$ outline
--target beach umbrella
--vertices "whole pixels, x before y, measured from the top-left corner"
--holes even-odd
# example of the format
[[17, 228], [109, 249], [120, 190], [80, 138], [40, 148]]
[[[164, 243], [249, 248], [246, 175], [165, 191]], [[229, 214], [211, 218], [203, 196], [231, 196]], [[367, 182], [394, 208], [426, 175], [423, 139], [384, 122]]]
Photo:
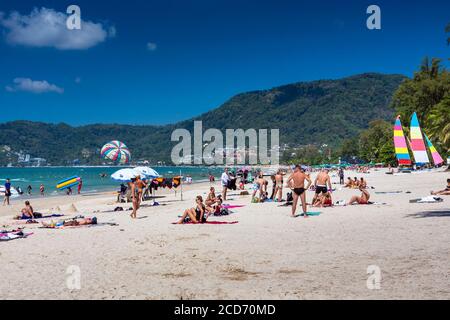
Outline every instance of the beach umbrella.
[[101, 156], [106, 159], [109, 159], [113, 161], [117, 164], [127, 164], [129, 163], [131, 159], [131, 155], [129, 149], [123, 142], [116, 140], [107, 143], [102, 147], [101, 152]]
[[159, 173], [157, 172], [153, 169], [149, 167], [145, 166], [140, 166], [133, 169], [140, 174], [142, 178], [153, 179], [159, 177], [160, 177]]
[[124, 168], [126, 169], [121, 169], [113, 173], [111, 176], [112, 179], [118, 181], [123, 182], [127, 182], [131, 181], [131, 179], [136, 177], [136, 176], [140, 175], [140, 173], [130, 168]]

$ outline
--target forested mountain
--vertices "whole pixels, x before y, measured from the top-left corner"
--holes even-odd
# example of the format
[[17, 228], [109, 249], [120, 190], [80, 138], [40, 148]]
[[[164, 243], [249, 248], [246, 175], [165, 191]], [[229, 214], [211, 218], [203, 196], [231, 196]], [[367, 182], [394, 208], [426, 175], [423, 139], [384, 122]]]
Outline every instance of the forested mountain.
[[266, 90], [243, 93], [235, 96], [218, 108], [192, 119], [169, 125], [159, 126], [141, 126], [114, 124], [97, 124], [75, 127], [64, 124], [53, 124], [25, 121], [17, 121], [0, 124], [0, 165], [17, 162], [17, 153], [21, 151], [35, 157], [44, 158], [53, 165], [71, 164], [74, 159], [79, 159], [81, 164], [102, 164], [99, 154], [100, 147], [108, 141], [117, 139], [126, 143], [132, 152], [133, 159], [146, 159], [153, 163], [160, 160], [170, 163], [170, 152], [174, 144], [170, 140], [171, 132], [177, 128], [186, 128], [192, 132], [193, 120], [203, 120], [203, 129], [212, 128], [224, 129], [249, 128], [280, 129], [280, 144], [288, 144], [294, 146], [313, 144], [319, 145], [325, 143], [332, 146], [337, 146], [345, 139], [355, 136], [362, 130], [368, 127], [370, 121], [376, 119], [393, 120], [394, 110], [389, 107], [393, 94], [405, 77], [400, 75], [364, 74], [341, 79], [295, 83]]

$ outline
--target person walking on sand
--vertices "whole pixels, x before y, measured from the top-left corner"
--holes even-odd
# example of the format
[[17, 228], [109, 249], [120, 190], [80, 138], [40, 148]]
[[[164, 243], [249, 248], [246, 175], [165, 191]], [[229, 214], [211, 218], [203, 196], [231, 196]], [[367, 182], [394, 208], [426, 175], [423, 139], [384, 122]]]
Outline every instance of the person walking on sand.
[[41, 196], [44, 196], [45, 192], [45, 188], [43, 184], [41, 184], [40, 187], [40, 192]]
[[[329, 174], [329, 169], [324, 169], [319, 172], [314, 182], [315, 190], [315, 194], [313, 198], [312, 203], [315, 203], [316, 200], [320, 193], [324, 195], [327, 194], [329, 189], [329, 192], [332, 192], [331, 180]], [[328, 190], [327, 188], [328, 185]]]
[[227, 200], [226, 198], [228, 186], [231, 178], [228, 172], [228, 168], [225, 168], [224, 171], [221, 176], [222, 193], [222, 197], [223, 201]]
[[136, 180], [135, 182], [137, 190], [138, 198], [138, 208], [139, 208], [141, 203], [143, 199], [144, 193], [145, 188], [147, 187], [147, 182], [146, 184], [143, 180], [142, 181], [140, 176], [136, 176]]
[[3, 205], [7, 205], [8, 207], [10, 205], [11, 187], [10, 179], [8, 177], [4, 185], [5, 190], [5, 194], [4, 198]]
[[130, 213], [131, 218], [136, 219], [137, 217], [137, 211], [139, 208], [139, 193], [138, 189], [136, 185], [136, 178], [132, 178], [130, 182], [128, 182], [128, 187], [131, 192], [132, 201], [133, 209], [131, 215]]
[[[292, 217], [296, 217], [295, 214], [299, 196], [301, 199], [304, 218], [307, 218], [307, 211], [306, 196], [305, 191], [308, 190], [312, 182], [308, 175], [305, 174], [300, 165], [296, 165], [294, 171], [290, 176], [287, 181], [286, 186], [294, 191], [293, 192]], [[306, 189], [304, 185], [306, 179], [308, 183]]]
[[77, 193], [80, 194], [81, 194], [81, 190], [83, 185], [83, 181], [80, 179], [79, 183], [77, 187]]

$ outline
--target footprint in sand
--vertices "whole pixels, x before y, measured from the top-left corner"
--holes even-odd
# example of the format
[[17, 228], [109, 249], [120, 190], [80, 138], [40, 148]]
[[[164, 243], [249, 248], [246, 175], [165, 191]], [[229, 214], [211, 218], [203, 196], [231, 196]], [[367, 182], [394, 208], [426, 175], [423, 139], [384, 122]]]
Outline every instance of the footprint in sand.
[[253, 272], [247, 271], [243, 268], [236, 266], [228, 266], [224, 271], [226, 274], [223, 278], [230, 280], [239, 281], [243, 281], [248, 280], [249, 277], [255, 277], [262, 273], [258, 272]]

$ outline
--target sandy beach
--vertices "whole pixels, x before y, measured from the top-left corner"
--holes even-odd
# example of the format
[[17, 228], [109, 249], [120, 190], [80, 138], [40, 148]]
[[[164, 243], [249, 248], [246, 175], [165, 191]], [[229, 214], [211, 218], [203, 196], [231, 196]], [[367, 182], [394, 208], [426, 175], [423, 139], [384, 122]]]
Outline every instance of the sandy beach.
[[[81, 196], [67, 196], [33, 199], [32, 204], [36, 211], [45, 212], [59, 207], [67, 217], [81, 214], [87, 217], [96, 216], [100, 223], [113, 222], [118, 224], [62, 229], [42, 229], [35, 225], [25, 225], [27, 232], [34, 232], [29, 238], [0, 242], [0, 299], [450, 299], [450, 196], [439, 203], [409, 203], [409, 200], [429, 195], [430, 190], [444, 189], [449, 172], [437, 171], [386, 176], [385, 169], [373, 170], [368, 175], [349, 171], [346, 176], [366, 178], [371, 189], [371, 200], [385, 204], [310, 209], [322, 213], [307, 219], [290, 217], [290, 207], [280, 207], [278, 203], [250, 203], [251, 196], [240, 196], [233, 190], [227, 203], [246, 206], [233, 209], [231, 215], [223, 217], [210, 217], [211, 221], [239, 221], [235, 224], [173, 225], [186, 208], [193, 207], [196, 194], [206, 196], [210, 183], [204, 183], [184, 186], [183, 201], [172, 191], [158, 191], [160, 206], [152, 206], [148, 200], [138, 212], [139, 220], [130, 220], [129, 211], [109, 212], [117, 206], [113, 192]], [[9, 207], [0, 207], [0, 225], [7, 225], [9, 229], [18, 227], [11, 218], [23, 207], [23, 198]], [[376, 266], [381, 272], [380, 289], [368, 289], [368, 266]], [[333, 194], [333, 200], [348, 199], [353, 195], [359, 194], [358, 190], [346, 190], [335, 184], [337, 189]], [[80, 289], [69, 288], [67, 283], [72, 277], [71, 270], [80, 270]], [[307, 199], [311, 199], [314, 193], [308, 190]], [[332, 176], [333, 183], [338, 183], [338, 177]], [[375, 192], [400, 192], [383, 194]], [[130, 204], [120, 204], [126, 209]], [[72, 203], [78, 211], [73, 212]]]

